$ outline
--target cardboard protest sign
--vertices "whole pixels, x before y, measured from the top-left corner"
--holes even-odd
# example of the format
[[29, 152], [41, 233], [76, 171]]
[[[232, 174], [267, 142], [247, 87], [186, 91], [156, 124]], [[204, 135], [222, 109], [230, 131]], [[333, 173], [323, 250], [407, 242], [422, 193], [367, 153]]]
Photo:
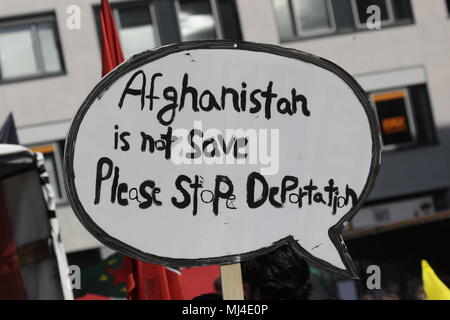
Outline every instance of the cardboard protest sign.
[[67, 138], [64, 164], [66, 187], [75, 213], [86, 228], [104, 244], [134, 258], [163, 265], [178, 266], [233, 263], [267, 252], [287, 241], [310, 262], [321, 268], [353, 276], [353, 266], [340, 234], [343, 226], [358, 210], [374, 183], [380, 160], [380, 139], [373, 111], [364, 92], [351, 76], [333, 63], [306, 53], [271, 45], [225, 41], [208, 41], [173, 45], [140, 54], [122, 64], [100, 81], [84, 102], [74, 118]]

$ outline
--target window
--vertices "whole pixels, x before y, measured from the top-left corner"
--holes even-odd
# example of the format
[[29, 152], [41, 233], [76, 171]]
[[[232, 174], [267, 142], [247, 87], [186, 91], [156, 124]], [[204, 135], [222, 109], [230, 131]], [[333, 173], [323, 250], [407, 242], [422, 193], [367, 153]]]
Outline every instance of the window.
[[282, 40], [287, 40], [291, 38], [295, 37], [296, 33], [294, 30], [294, 25], [292, 19], [292, 11], [290, 5], [290, 1], [286, 0], [273, 0], [274, 11], [275, 17], [277, 24], [279, 33]]
[[125, 6], [117, 6], [113, 7], [113, 12], [125, 58], [128, 58], [135, 54], [154, 48], [159, 44], [159, 38], [155, 26], [153, 22], [152, 15], [154, 16], [153, 9], [151, 5], [137, 3], [137, 4]]
[[276, 18], [282, 38], [287, 38], [295, 36], [300, 36], [315, 35], [334, 32], [335, 28], [334, 15], [332, 7], [331, 0], [273, 0]]
[[180, 28], [181, 41], [205, 40], [210, 39], [242, 39], [237, 12], [234, 0], [175, 0], [177, 11], [179, 28]]
[[[174, 0], [154, 1], [146, 0], [144, 1], [133, 1], [113, 3], [112, 8], [121, 43], [125, 58], [128, 58], [135, 54], [151, 49], [160, 45], [183, 41], [214, 39], [242, 39], [236, 7], [235, 0]], [[94, 12], [98, 27], [99, 39], [101, 39], [100, 11], [97, 5]]]
[[292, 5], [296, 30], [297, 34], [301, 35], [304, 34], [315, 34], [328, 33], [334, 31], [335, 28], [334, 23], [334, 19], [330, 0], [293, 0]]
[[415, 140], [415, 126], [412, 114], [410, 102], [407, 89], [373, 94], [371, 97], [375, 107], [379, 123], [381, 130], [383, 146], [386, 147], [392, 146], [393, 147], [414, 144]]
[[236, 40], [241, 40], [242, 36], [240, 28], [240, 24], [235, 0], [215, 0], [215, 4], [217, 5], [218, 17], [220, 21], [220, 32], [221, 30], [220, 38]]
[[44, 156], [44, 164], [47, 172], [49, 176], [49, 180], [55, 194], [55, 200], [58, 202], [62, 202], [66, 199], [63, 185], [62, 168], [63, 142], [56, 143], [34, 146], [29, 148], [34, 152], [41, 152]]
[[376, 5], [380, 7], [381, 21], [381, 27], [412, 23], [413, 17], [410, 0], [272, 0], [273, 4], [275, 18], [277, 23], [281, 41], [287, 41], [329, 34], [336, 34], [354, 32], [367, 29], [366, 23], [371, 13], [367, 14], [367, 9], [372, 5]]
[[376, 112], [381, 131], [383, 150], [389, 150], [407, 147], [437, 143], [437, 141], [434, 124], [431, 113], [431, 107], [429, 102], [427, 90], [425, 85], [418, 85], [409, 87], [371, 93], [370, 97]]
[[15, 20], [9, 19], [0, 23], [0, 81], [8, 81], [19, 80], [41, 76], [60, 74], [63, 72], [63, 66], [54, 16], [44, 16], [34, 18]]
[[176, 2], [178, 5], [178, 18], [181, 36], [181, 41], [186, 41], [208, 39], [215, 39], [219, 37], [218, 32], [210, 1], [208, 0], [179, 0]]

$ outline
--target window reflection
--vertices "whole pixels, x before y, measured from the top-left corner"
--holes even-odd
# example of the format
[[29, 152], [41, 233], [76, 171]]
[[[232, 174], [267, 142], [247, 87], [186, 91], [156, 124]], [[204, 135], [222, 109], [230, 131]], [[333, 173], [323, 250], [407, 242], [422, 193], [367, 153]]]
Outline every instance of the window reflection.
[[38, 73], [38, 68], [34, 53], [32, 35], [30, 26], [24, 26], [22, 27], [17, 27], [5, 28], [4, 30], [0, 30], [0, 62], [2, 79], [14, 78], [29, 75], [33, 75]]
[[[35, 76], [61, 72], [63, 68], [60, 56], [59, 48], [57, 42], [57, 36], [54, 23], [50, 17], [49, 21], [25, 23], [21, 24], [14, 21], [15, 26], [9, 25], [0, 28], [0, 80], [12, 80]], [[42, 21], [42, 17], [37, 19]]]
[[40, 45], [42, 51], [43, 65], [45, 72], [57, 72], [61, 69], [61, 65], [58, 52], [55, 33], [53, 26], [49, 23], [44, 23], [39, 25], [38, 29], [38, 33]]
[[123, 51], [125, 58], [128, 58], [135, 54], [154, 48], [156, 45], [155, 32], [150, 13], [150, 8], [147, 6], [134, 6], [136, 7], [123, 8], [117, 9], [116, 18], [118, 15], [119, 25], [119, 34]]
[[327, 0], [295, 0], [292, 2], [295, 19], [300, 32], [305, 32], [319, 30], [324, 30], [332, 28], [328, 8]]
[[215, 22], [211, 6], [209, 0], [179, 0], [179, 9], [178, 16], [181, 32], [181, 37], [182, 41], [200, 40], [209, 39], [215, 39], [217, 38]]
[[275, 15], [278, 27], [279, 32], [282, 39], [288, 39], [294, 37], [295, 33], [292, 22], [291, 10], [290, 7], [289, 0], [273, 0]]

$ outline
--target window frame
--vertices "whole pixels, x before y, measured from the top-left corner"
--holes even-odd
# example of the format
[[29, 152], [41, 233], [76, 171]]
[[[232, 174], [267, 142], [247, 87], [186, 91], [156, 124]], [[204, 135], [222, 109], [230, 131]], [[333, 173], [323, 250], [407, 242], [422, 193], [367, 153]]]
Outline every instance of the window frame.
[[[216, 39], [224, 39], [224, 33], [222, 23], [219, 12], [219, 8], [218, 5], [217, 0], [205, 0], [210, 2], [209, 3], [211, 8], [211, 12], [214, 20], [214, 26], [216, 37]], [[175, 8], [178, 25], [179, 32], [180, 42], [183, 42], [182, 35], [181, 25], [180, 23], [179, 16], [181, 12], [181, 8], [180, 1], [178, 0], [173, 0]]]
[[[121, 38], [120, 32], [122, 29], [120, 18], [120, 9], [127, 9], [140, 6], [147, 7], [150, 17], [151, 21], [151, 25], [153, 29], [153, 36], [155, 40], [155, 44], [154, 48], [161, 46], [160, 30], [159, 29], [157, 17], [155, 10], [153, 1], [146, 2], [140, 1], [133, 1], [131, 2], [124, 1], [120, 2], [111, 4], [111, 8], [118, 33], [121, 43], [123, 42]], [[137, 52], [132, 55], [138, 54]], [[153, 48], [147, 49], [152, 50]], [[101, 26], [100, 31], [101, 33]]]
[[[307, 33], [299, 34], [295, 22], [294, 13], [291, 4], [291, 0], [285, 0], [288, 5], [289, 15], [289, 21], [292, 34], [283, 36], [280, 30], [280, 26], [277, 17], [276, 8], [272, 0], [272, 11], [274, 18], [277, 23], [277, 27], [279, 43], [282, 44], [298, 41], [310, 40], [324, 37], [341, 35], [345, 35], [362, 32], [377, 31], [381, 30], [376, 30], [368, 29], [365, 23], [363, 24], [359, 23], [359, 18], [355, 9], [354, 0], [344, 0], [348, 6], [348, 12], [344, 11], [352, 18], [352, 23], [341, 28], [342, 26], [339, 18], [343, 13], [338, 14], [338, 10], [335, 5], [335, 0], [330, 0], [334, 22], [335, 29], [326, 33]], [[415, 24], [414, 8], [411, 4], [412, 0], [408, 0], [411, 12], [411, 17], [401, 18], [402, 19], [396, 17], [396, 12], [393, 0], [388, 0], [391, 4], [391, 20], [387, 21], [388, 20], [381, 21], [382, 29], [411, 25]]]
[[[387, 19], [389, 20], [381, 20], [380, 23], [381, 28], [388, 26], [394, 25], [396, 20], [395, 19], [394, 8], [392, 2], [392, 0], [383, 0], [386, 4], [387, 13], [389, 18]], [[361, 23], [358, 10], [358, 6], [357, 1], [359, 0], [351, 0], [352, 13], [353, 13], [355, 28], [358, 30], [363, 30], [367, 29], [367, 21]]]
[[301, 23], [301, 19], [296, 19], [294, 7], [292, 0], [288, 0], [289, 8], [291, 12], [291, 17], [295, 33], [297, 38], [304, 38], [332, 34], [336, 33], [337, 29], [336, 22], [333, 5], [331, 0], [326, 0], [326, 7], [330, 24], [330, 28], [322, 28], [315, 30], [310, 31], [306, 31], [302, 30]]
[[[0, 20], [0, 30], [15, 27], [29, 27], [32, 42], [33, 54], [38, 72], [39, 73], [25, 75], [3, 79], [1, 67], [0, 68], [0, 85], [10, 83], [44, 78], [65, 75], [66, 71], [65, 63], [56, 16], [54, 12], [47, 12], [45, 13], [22, 16], [15, 16]], [[60, 64], [60, 70], [52, 72], [45, 72], [44, 60], [41, 43], [39, 37], [37, 25], [41, 23], [50, 23], [53, 27], [53, 29], [58, 56]]]
[[381, 135], [381, 147], [382, 151], [390, 151], [397, 150], [403, 148], [410, 147], [418, 145], [417, 129], [416, 127], [415, 118], [412, 105], [408, 87], [399, 87], [395, 88], [392, 88], [374, 91], [369, 93], [369, 98], [376, 116], [378, 125], [380, 123], [375, 101], [374, 97], [378, 95], [387, 94], [397, 92], [403, 92], [404, 96], [405, 106], [408, 124], [410, 131], [411, 137], [411, 141], [409, 142], [393, 144], [385, 145]]
[[[114, 8], [128, 8], [141, 5], [150, 8], [150, 12], [154, 33], [155, 43], [155, 47], [172, 43], [184, 42], [181, 36], [181, 30], [178, 17], [179, 11], [178, 0], [166, 0], [162, 1], [146, 0], [120, 0], [111, 4], [115, 21], [118, 20], [117, 13], [114, 13]], [[219, 0], [208, 0], [210, 4], [213, 17], [215, 24], [216, 39], [225, 39], [227, 34], [226, 25], [227, 19], [223, 17], [221, 10], [223, 3]], [[101, 46], [101, 27], [99, 15], [100, 9], [100, 4], [94, 4], [91, 6], [94, 15], [99, 45]], [[239, 39], [242, 39], [241, 27], [238, 15], [232, 19], [237, 21], [237, 29], [233, 31], [239, 32]], [[166, 20], [162, 19], [158, 19], [158, 15], [161, 11], [169, 16]], [[235, 0], [227, 0], [233, 2], [234, 10], [237, 10]], [[121, 27], [120, 22], [117, 25], [118, 32], [120, 32]]]

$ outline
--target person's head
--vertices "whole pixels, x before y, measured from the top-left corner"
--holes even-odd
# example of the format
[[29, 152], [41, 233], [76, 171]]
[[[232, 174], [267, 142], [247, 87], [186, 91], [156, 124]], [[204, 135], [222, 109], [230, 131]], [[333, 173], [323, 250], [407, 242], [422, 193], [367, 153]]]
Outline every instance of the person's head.
[[309, 280], [310, 274], [307, 262], [293, 251], [290, 245], [283, 245], [275, 250], [247, 261], [241, 262], [244, 286], [246, 299], [254, 300], [256, 299], [285, 300], [307, 300], [310, 290], [310, 285]]

